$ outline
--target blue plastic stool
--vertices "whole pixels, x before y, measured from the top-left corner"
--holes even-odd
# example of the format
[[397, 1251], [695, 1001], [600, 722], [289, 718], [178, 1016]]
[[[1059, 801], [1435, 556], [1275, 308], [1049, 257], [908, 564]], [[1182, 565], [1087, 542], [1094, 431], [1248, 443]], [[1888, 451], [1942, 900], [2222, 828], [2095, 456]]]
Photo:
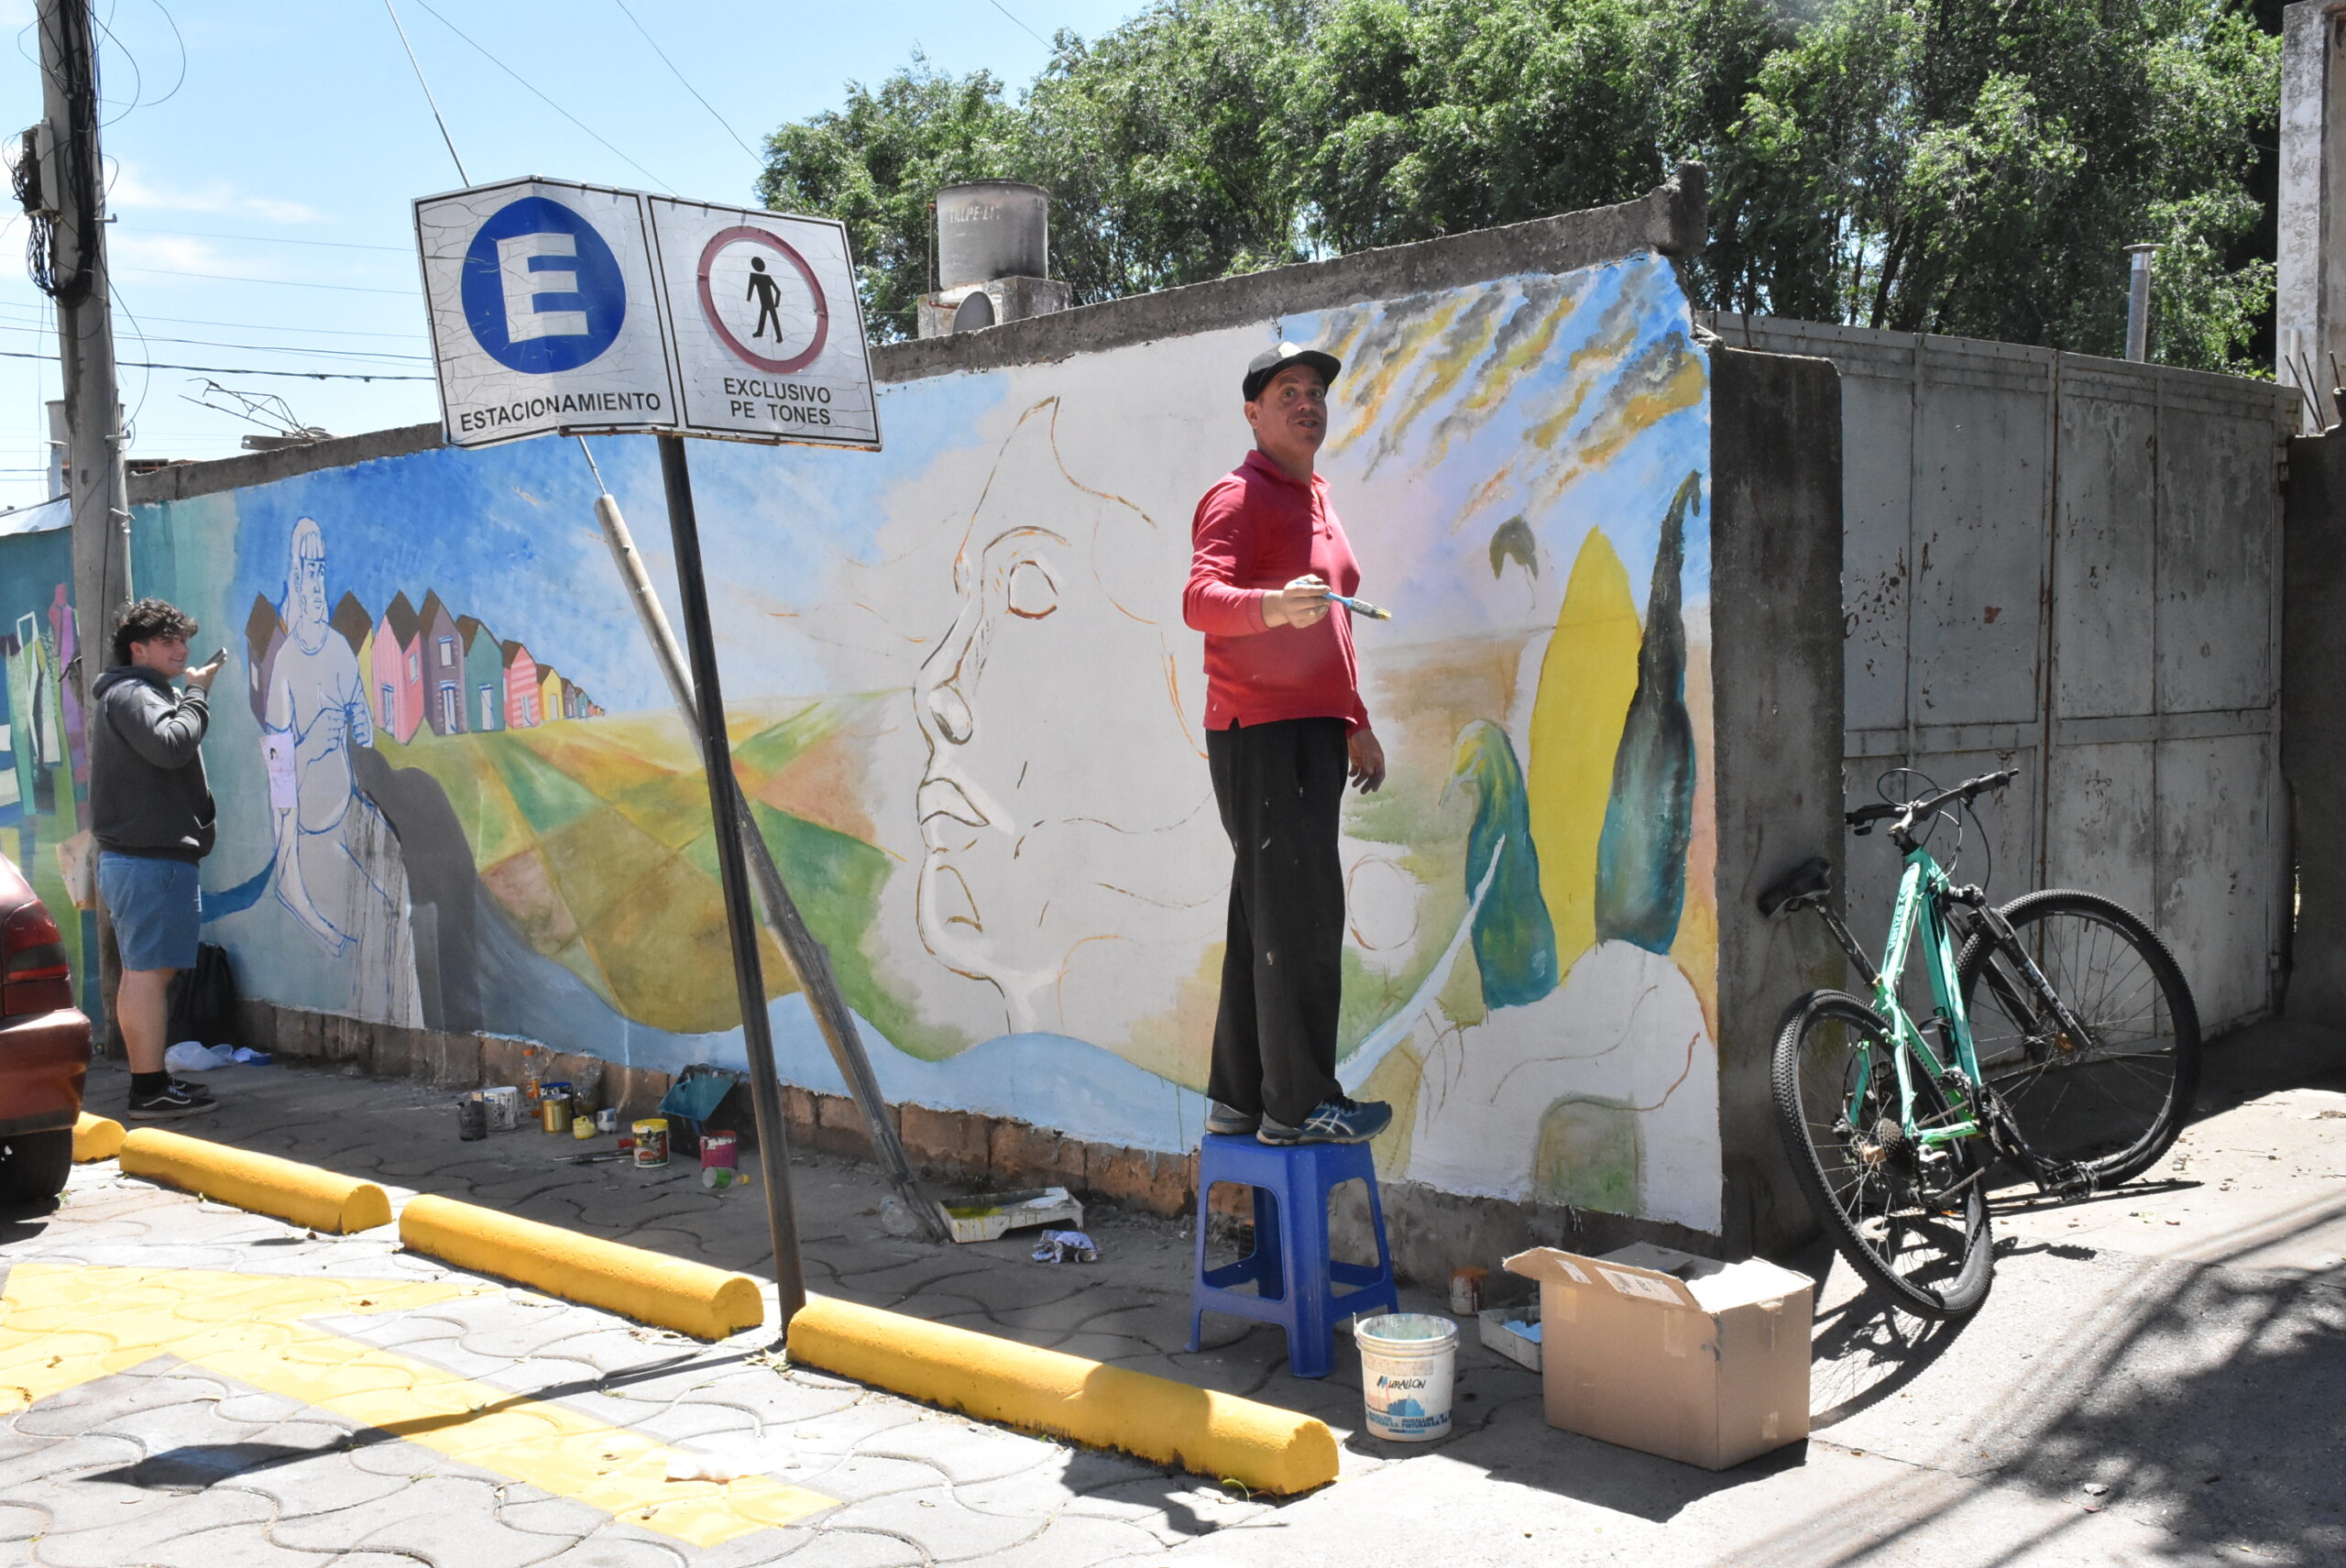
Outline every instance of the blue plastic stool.
[[[1286, 1330], [1290, 1371], [1299, 1377], [1322, 1377], [1333, 1371], [1333, 1325], [1342, 1319], [1399, 1310], [1370, 1150], [1367, 1144], [1309, 1144], [1274, 1148], [1244, 1136], [1204, 1135], [1200, 1157], [1196, 1269], [1189, 1351], [1198, 1351], [1203, 1316], [1208, 1310], [1279, 1324]], [[1254, 1189], [1254, 1251], [1235, 1262], [1211, 1270], [1206, 1266], [1207, 1200], [1217, 1181]], [[1332, 1261], [1326, 1218], [1328, 1194], [1340, 1184], [1355, 1179], [1366, 1184], [1377, 1251], [1376, 1266]]]

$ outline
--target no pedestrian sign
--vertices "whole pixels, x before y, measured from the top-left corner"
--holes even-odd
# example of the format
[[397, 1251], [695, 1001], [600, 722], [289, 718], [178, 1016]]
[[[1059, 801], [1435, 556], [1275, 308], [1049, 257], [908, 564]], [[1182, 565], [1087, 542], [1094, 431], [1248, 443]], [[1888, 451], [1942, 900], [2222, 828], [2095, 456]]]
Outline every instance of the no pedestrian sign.
[[860, 305], [845, 232], [838, 223], [544, 180], [526, 179], [417, 201], [416, 219], [447, 440], [465, 447], [547, 433], [670, 432], [751, 441], [814, 443], [877, 449], [881, 444]]

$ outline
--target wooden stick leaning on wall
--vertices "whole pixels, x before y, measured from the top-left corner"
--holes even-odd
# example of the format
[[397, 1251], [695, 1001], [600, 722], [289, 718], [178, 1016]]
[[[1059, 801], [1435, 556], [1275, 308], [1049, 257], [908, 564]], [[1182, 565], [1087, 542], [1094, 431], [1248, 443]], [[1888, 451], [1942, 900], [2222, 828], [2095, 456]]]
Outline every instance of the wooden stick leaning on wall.
[[[729, 774], [728, 782], [736, 793], [741, 842], [766, 922], [794, 971], [828, 1047], [864, 1119], [875, 1152], [895, 1192], [931, 1241], [951, 1241], [949, 1223], [938, 1201], [926, 1192], [914, 1172], [862, 1043], [855, 1019], [839, 991], [826, 947], [809, 931], [739, 792], [739, 782]], [[599, 525], [696, 751], [705, 751], [692, 682], [680, 648], [617, 502], [605, 487], [583, 436], [579, 438], [598, 490], [595, 509]]]

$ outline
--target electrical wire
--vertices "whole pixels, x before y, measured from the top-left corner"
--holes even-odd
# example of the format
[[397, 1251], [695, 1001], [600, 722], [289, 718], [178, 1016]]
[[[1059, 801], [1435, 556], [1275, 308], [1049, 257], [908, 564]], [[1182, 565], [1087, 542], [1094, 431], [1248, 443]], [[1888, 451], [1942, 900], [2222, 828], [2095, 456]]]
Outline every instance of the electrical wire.
[[591, 128], [449, 20], [426, 0], [414, 0], [418, 5], [521, 85], [606, 148], [674, 196], [676, 192], [673, 187]]
[[137, 225], [125, 227], [125, 233], [161, 235], [229, 241], [358, 249], [404, 255], [413, 255], [413, 247], [407, 246], [388, 246], [352, 242], [337, 242], [279, 236], [262, 236], [245, 235], [228, 235]]
[[175, 277], [264, 285], [271, 287], [293, 287], [340, 291], [353, 291], [415, 298], [417, 291], [411, 289], [390, 289], [215, 274], [174, 269], [124, 267], [114, 270], [153, 276]]
[[[157, 315], [149, 318], [159, 322], [250, 330], [295, 333], [305, 334], [380, 338], [421, 344], [429, 342], [422, 335], [415, 334], [376, 333], [344, 329], [325, 329], [225, 321], [201, 318], [176, 318]], [[46, 327], [49, 322], [49, 312], [36, 308], [34, 313], [36, 319]], [[0, 301], [0, 311], [24, 308], [11, 302]]]
[[[117, 361], [120, 366], [148, 369], [169, 369], [216, 375], [252, 375], [318, 379], [335, 379], [367, 381], [432, 381], [435, 377], [396, 374], [372, 374], [301, 371], [245, 367], [203, 367], [140, 361]], [[0, 357], [49, 361], [53, 356], [35, 353], [0, 350]]]
[[462, 182], [467, 186], [472, 183], [454, 144], [452, 137], [422, 71], [421, 66], [390, 0], [384, 0], [387, 10], [410, 60], [411, 68], [422, 90]]
[[989, 0], [995, 9], [1029, 35], [1047, 48], [1051, 47], [1050, 40], [1045, 38], [1024, 21], [1007, 9], [999, 0]]
[[[303, 345], [268, 345], [169, 336], [149, 336], [137, 327], [135, 316], [133, 330], [142, 342], [202, 346], [217, 346], [247, 351], [313, 355], [342, 358], [432, 363], [430, 356], [373, 351], [323, 348]], [[45, 328], [10, 322], [0, 322], [0, 332], [13, 332], [37, 335], [49, 335]], [[131, 314], [117, 295], [115, 304], [126, 316]]]
[[624, 0], [613, 0], [615, 4], [679, 82], [711, 115], [743, 151], [757, 159], [761, 156], [744, 141], [730, 124], [683, 73], [659, 45]]

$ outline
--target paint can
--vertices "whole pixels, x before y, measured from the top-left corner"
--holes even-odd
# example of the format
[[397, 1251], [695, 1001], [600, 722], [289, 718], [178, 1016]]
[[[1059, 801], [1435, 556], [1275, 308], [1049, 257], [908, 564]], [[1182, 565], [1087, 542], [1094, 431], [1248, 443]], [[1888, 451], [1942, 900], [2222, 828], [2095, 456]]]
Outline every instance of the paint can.
[[1379, 1316], [1356, 1321], [1354, 1337], [1360, 1353], [1367, 1431], [1389, 1442], [1431, 1442], [1450, 1435], [1458, 1328], [1453, 1321], [1431, 1314], [1404, 1313]]
[[480, 1141], [488, 1135], [488, 1104], [479, 1093], [466, 1095], [458, 1103], [458, 1135], [461, 1141]]
[[549, 1135], [569, 1132], [572, 1118], [570, 1103], [566, 1095], [543, 1091], [539, 1104], [543, 1130]]
[[1482, 1266], [1469, 1266], [1453, 1269], [1449, 1276], [1449, 1302], [1452, 1312], [1461, 1318], [1476, 1318], [1484, 1307], [1489, 1271]]
[[656, 1117], [637, 1121], [631, 1125], [635, 1141], [634, 1164], [641, 1168], [665, 1167], [669, 1161], [668, 1124], [665, 1119]]
[[725, 1130], [704, 1130], [700, 1138], [700, 1162], [705, 1168], [738, 1168], [738, 1133]]
[[613, 1107], [606, 1107], [596, 1111], [594, 1118], [594, 1127], [598, 1134], [613, 1134], [619, 1130], [619, 1110]]
[[518, 1088], [511, 1086], [498, 1086], [482, 1091], [482, 1098], [488, 1109], [488, 1130], [494, 1132], [510, 1132], [518, 1130], [521, 1109], [521, 1094]]

